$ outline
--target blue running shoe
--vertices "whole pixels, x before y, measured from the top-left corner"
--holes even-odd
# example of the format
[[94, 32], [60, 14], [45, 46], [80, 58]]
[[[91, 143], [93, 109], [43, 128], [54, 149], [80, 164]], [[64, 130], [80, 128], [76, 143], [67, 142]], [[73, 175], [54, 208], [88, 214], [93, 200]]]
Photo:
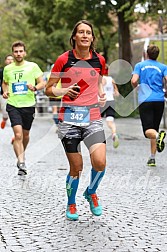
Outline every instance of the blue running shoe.
[[66, 217], [70, 220], [75, 220], [73, 221], [78, 220], [79, 216], [77, 212], [76, 205], [77, 204], [71, 204], [67, 206], [66, 215]]
[[87, 190], [87, 188], [83, 195], [87, 201], [88, 201], [90, 205], [90, 209], [93, 215], [98, 216], [100, 216], [102, 213], [102, 207], [98, 198], [96, 194], [92, 194], [88, 195]]

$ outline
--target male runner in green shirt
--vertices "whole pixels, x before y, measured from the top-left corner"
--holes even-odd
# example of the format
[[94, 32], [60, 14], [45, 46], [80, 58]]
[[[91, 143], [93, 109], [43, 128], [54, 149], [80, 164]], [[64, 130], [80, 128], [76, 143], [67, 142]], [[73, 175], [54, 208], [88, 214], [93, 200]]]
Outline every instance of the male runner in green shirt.
[[14, 62], [4, 68], [4, 74], [2, 87], [3, 89], [3, 97], [7, 99], [7, 105], [6, 109], [8, 113], [10, 119], [14, 134], [14, 139], [13, 146], [17, 159], [18, 175], [26, 175], [27, 173], [25, 162], [25, 150], [29, 141], [29, 133], [34, 118], [35, 108], [35, 91], [44, 88], [43, 73], [37, 64], [33, 62], [25, 61], [26, 52], [25, 45], [22, 41], [15, 41], [12, 46], [12, 51], [14, 59]]

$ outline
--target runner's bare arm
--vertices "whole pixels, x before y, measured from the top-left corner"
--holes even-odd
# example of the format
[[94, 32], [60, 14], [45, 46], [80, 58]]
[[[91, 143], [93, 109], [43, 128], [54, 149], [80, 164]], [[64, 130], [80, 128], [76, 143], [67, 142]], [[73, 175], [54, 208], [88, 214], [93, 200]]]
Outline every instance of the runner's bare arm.
[[103, 88], [102, 77], [103, 76], [99, 76], [98, 89], [99, 100], [99, 104], [101, 107], [105, 106], [106, 102], [106, 95]]
[[60, 79], [60, 77], [57, 77], [52, 73], [46, 85], [45, 92], [46, 95], [50, 97], [62, 96], [67, 95], [72, 98], [75, 99], [78, 95], [79, 94], [76, 90], [75, 92], [75, 84], [72, 85], [67, 88], [56, 88], [57, 85]]
[[27, 84], [28, 89], [32, 90], [30, 91], [35, 91], [40, 90], [45, 88], [45, 81], [44, 81], [42, 76], [41, 76], [37, 78], [36, 81], [37, 82], [36, 86], [34, 86], [31, 84]]
[[139, 75], [137, 74], [133, 74], [131, 81], [131, 84], [133, 87], [134, 88], [138, 86]]
[[119, 91], [114, 79], [112, 79], [112, 83], [114, 88], [114, 96], [117, 96], [115, 97], [119, 96]]
[[165, 98], [167, 98], [167, 76], [165, 76], [164, 79], [164, 86], [165, 94]]
[[43, 81], [43, 76], [41, 76], [36, 79], [37, 83], [36, 88], [38, 90], [44, 89], [46, 84], [44, 80]]
[[103, 86], [107, 85], [106, 84], [106, 80], [103, 76], [102, 81]]
[[8, 87], [8, 83], [4, 81], [3, 80], [2, 86], [3, 94], [3, 98], [6, 99], [8, 98], [9, 94]]

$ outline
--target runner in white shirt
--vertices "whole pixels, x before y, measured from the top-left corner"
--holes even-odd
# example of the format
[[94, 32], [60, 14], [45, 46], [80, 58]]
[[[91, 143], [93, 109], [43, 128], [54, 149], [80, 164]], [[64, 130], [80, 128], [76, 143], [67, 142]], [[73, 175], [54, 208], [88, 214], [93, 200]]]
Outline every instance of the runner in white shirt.
[[106, 120], [107, 126], [111, 129], [113, 142], [113, 147], [116, 148], [119, 146], [119, 140], [118, 136], [116, 132], [115, 115], [115, 105], [114, 96], [119, 96], [119, 92], [117, 86], [115, 82], [111, 76], [105, 75], [107, 76], [103, 76], [103, 85], [104, 91], [106, 95], [107, 101], [105, 106], [101, 108], [101, 113], [102, 117], [106, 116]]

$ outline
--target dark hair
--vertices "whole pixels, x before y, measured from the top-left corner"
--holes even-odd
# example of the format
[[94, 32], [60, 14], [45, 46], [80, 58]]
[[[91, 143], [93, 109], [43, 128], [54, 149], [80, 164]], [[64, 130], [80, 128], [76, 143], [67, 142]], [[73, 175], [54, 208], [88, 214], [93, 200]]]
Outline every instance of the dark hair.
[[158, 58], [159, 52], [160, 51], [158, 47], [159, 46], [153, 45], [149, 45], [147, 49], [147, 52], [149, 59], [156, 60]]
[[15, 47], [19, 47], [20, 46], [24, 48], [24, 51], [26, 51], [25, 45], [24, 42], [20, 41], [15, 41], [12, 45], [12, 52], [14, 48]]
[[13, 55], [11, 54], [7, 54], [4, 59], [6, 60], [8, 57], [12, 57], [13, 59]]
[[94, 51], [95, 50], [94, 45], [95, 37], [92, 24], [88, 21], [86, 20], [81, 20], [77, 22], [74, 27], [70, 38], [70, 43], [72, 46], [74, 50], [75, 46], [75, 40], [73, 38], [76, 34], [77, 33], [77, 29], [80, 24], [85, 24], [87, 25], [91, 28], [93, 39], [92, 43], [91, 41], [90, 49]]

